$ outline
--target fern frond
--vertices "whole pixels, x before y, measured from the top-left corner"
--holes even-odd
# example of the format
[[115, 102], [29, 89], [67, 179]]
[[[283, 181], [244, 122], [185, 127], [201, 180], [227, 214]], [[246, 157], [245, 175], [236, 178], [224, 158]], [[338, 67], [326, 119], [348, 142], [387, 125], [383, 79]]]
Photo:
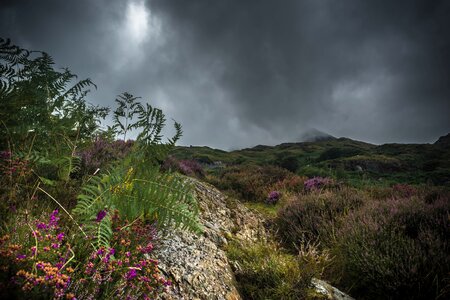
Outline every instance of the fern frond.
[[77, 156], [71, 155], [70, 156], [66, 156], [61, 158], [57, 160], [58, 170], [58, 175], [60, 179], [66, 181], [70, 180], [70, 175], [77, 172], [81, 169], [81, 158]]
[[[202, 228], [198, 220], [198, 206], [192, 192], [192, 185], [183, 178], [174, 174], [160, 174], [158, 167], [148, 167], [145, 173], [139, 175], [146, 179], [133, 178], [133, 169], [126, 171], [117, 169], [105, 175], [95, 176], [82, 188], [82, 192], [78, 197], [78, 202], [73, 212], [88, 228], [100, 230], [94, 220], [97, 213], [104, 209], [111, 211], [116, 208], [123, 219], [133, 220], [142, 216], [149, 220], [157, 220], [158, 227], [163, 230], [169, 227], [176, 227], [196, 232], [201, 232]], [[106, 245], [108, 234], [105, 229], [101, 229], [101, 234], [96, 235], [98, 244]]]

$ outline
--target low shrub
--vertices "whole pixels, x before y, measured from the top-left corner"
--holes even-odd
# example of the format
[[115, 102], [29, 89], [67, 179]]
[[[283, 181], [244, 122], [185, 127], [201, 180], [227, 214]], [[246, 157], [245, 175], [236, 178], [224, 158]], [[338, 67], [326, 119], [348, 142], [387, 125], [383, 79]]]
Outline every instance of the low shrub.
[[281, 193], [277, 191], [271, 191], [268, 196], [267, 200], [265, 201], [269, 204], [276, 204], [279, 200], [281, 197]]
[[303, 191], [304, 187], [304, 183], [307, 179], [306, 177], [302, 177], [297, 175], [291, 175], [287, 177], [278, 181], [274, 184], [271, 187], [272, 190], [283, 190], [291, 192], [299, 192]]
[[112, 163], [116, 161], [123, 160], [130, 152], [134, 144], [134, 142], [130, 140], [126, 141], [121, 140], [111, 141], [99, 137], [93, 141], [91, 145], [86, 148], [81, 150], [77, 154], [81, 159], [81, 174], [88, 174], [92, 175], [99, 169], [103, 171]]
[[191, 176], [199, 178], [204, 178], [205, 174], [204, 170], [202, 166], [198, 161], [194, 160], [179, 160], [172, 156], [169, 156], [164, 162], [162, 166], [162, 170], [169, 171], [177, 171], [184, 175]]
[[278, 182], [282, 181], [292, 176], [292, 173], [282, 168], [271, 166], [234, 166], [221, 171], [218, 175], [213, 178], [210, 178], [210, 182], [220, 189], [234, 193], [240, 199], [258, 202], [265, 202], [268, 194], [271, 190], [271, 187]]
[[318, 241], [323, 245], [329, 245], [332, 239], [334, 230], [338, 227], [342, 219], [351, 211], [356, 209], [362, 205], [365, 200], [364, 194], [354, 189], [348, 188], [344, 188], [338, 191], [316, 191], [306, 194], [299, 194], [291, 198], [278, 212], [276, 220], [279, 235], [285, 246], [293, 250], [293, 251], [305, 243]]
[[382, 298], [401, 299], [429, 299], [449, 296], [447, 277], [450, 271], [450, 246], [449, 242], [450, 226], [448, 216], [450, 212], [450, 202], [448, 196], [440, 198], [431, 204], [426, 203], [423, 198], [392, 198], [385, 201], [375, 201], [368, 203], [359, 210], [349, 214], [336, 233], [337, 240], [333, 248], [337, 263], [332, 273], [336, 283], [352, 293], [355, 297], [363, 299], [378, 299]]
[[304, 187], [305, 191], [309, 191], [316, 190], [329, 186], [333, 184], [333, 180], [329, 178], [318, 177], [314, 177], [309, 179], [304, 182]]
[[304, 247], [297, 256], [289, 254], [275, 244], [271, 243], [241, 244], [237, 242], [231, 242], [227, 248], [227, 253], [232, 262], [239, 290], [244, 299], [306, 299], [311, 292], [310, 285], [312, 277], [320, 277], [323, 270], [330, 260], [327, 253], [321, 253], [312, 247]]

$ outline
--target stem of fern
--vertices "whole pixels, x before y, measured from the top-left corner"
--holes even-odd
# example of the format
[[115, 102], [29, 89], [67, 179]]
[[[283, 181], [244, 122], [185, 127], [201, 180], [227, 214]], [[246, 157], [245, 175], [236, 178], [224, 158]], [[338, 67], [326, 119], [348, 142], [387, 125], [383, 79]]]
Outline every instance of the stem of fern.
[[60, 270], [64, 269], [65, 266], [71, 261], [75, 258], [75, 254], [71, 248], [69, 246], [69, 250], [72, 254], [72, 257], [62, 266]]
[[[27, 221], [27, 224], [32, 232], [33, 236], [35, 240], [35, 248], [34, 259], [36, 262], [36, 259], [38, 251], [38, 242], [35, 232], [29, 223]], [[33, 264], [33, 272], [37, 273], [36, 265], [37, 264]]]
[[129, 224], [126, 225], [119, 229], [119, 231], [123, 231], [122, 230], [127, 228], [132, 225], [144, 215], [145, 214], [141, 214], [141, 215], [137, 217], [134, 221]]

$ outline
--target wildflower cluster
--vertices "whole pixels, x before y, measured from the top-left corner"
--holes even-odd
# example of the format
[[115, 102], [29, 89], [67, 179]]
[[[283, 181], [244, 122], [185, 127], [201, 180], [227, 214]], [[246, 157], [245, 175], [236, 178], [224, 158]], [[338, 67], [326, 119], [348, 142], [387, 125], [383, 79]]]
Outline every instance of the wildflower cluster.
[[74, 270], [70, 265], [73, 258], [73, 252], [69, 243], [65, 242], [65, 234], [61, 229], [58, 223], [60, 219], [58, 210], [54, 210], [50, 215], [47, 221], [37, 220], [32, 224], [27, 224], [31, 232], [30, 241], [30, 245], [23, 244], [19, 245], [12, 242], [16, 237], [5, 236], [0, 239], [0, 255], [2, 263], [2, 271], [7, 271], [14, 274], [12, 282], [19, 286], [24, 292], [39, 295], [51, 296], [57, 300], [67, 295], [67, 291], [71, 283], [72, 277]]
[[269, 194], [266, 202], [269, 204], [276, 204], [279, 200], [281, 196], [281, 193], [277, 191], [271, 191]]
[[145, 224], [140, 220], [136, 220], [132, 223], [124, 222], [120, 220], [117, 211], [112, 217], [114, 228], [112, 246], [108, 248], [102, 247], [91, 252], [82, 270], [82, 278], [77, 281], [73, 288], [79, 298], [90, 296], [99, 297], [106, 295], [109, 297], [125, 299], [143, 298], [146, 299], [152, 298], [163, 292], [167, 287], [171, 285], [170, 281], [163, 278], [160, 274], [158, 267], [158, 261], [151, 258], [154, 247], [156, 235], [156, 228], [151, 224]]
[[[37, 220], [32, 223], [25, 223], [24, 227], [32, 231], [26, 235], [28, 242], [22, 243], [16, 241], [19, 237], [7, 235], [0, 237], [0, 271], [4, 274], [12, 274], [13, 278], [9, 278], [3, 282], [10, 282], [9, 286], [2, 287], [2, 289], [13, 289], [18, 286], [22, 291], [39, 297], [59, 299], [83, 299], [91, 297], [98, 298], [113, 298], [117, 297], [122, 299], [153, 298], [167, 289], [172, 283], [161, 276], [158, 267], [158, 261], [151, 257], [156, 239], [156, 227], [152, 224], [147, 224], [140, 220], [136, 220], [130, 223], [119, 220], [118, 211], [114, 213], [112, 219], [114, 227], [113, 237], [109, 248], [102, 247], [98, 249], [94, 249], [86, 256], [77, 254], [76, 258], [78, 265], [74, 266], [75, 254], [67, 240], [67, 235], [59, 225], [60, 218], [58, 210], [54, 210], [46, 220]], [[101, 220], [107, 212], [102, 210], [97, 215], [97, 219]]]
[[331, 184], [332, 184], [332, 180], [330, 178], [318, 177], [314, 177], [309, 179], [304, 182], [304, 189], [307, 191], [311, 191], [320, 189]]

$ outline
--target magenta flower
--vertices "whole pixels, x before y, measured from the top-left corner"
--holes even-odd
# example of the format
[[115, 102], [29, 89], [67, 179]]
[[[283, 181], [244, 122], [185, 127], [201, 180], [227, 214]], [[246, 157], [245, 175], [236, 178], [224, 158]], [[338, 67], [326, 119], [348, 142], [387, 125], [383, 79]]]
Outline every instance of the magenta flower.
[[268, 196], [267, 201], [267, 203], [271, 204], [275, 204], [279, 200], [281, 196], [280, 192], [276, 191], [271, 191]]
[[44, 269], [44, 267], [43, 263], [39, 262], [36, 264], [36, 268], [42, 270], [40, 269]]
[[19, 260], [22, 260], [26, 258], [26, 255], [24, 254], [19, 254], [15, 257]]
[[49, 225], [55, 227], [58, 225], [59, 224], [57, 224], [60, 218], [56, 215], [58, 215], [58, 210], [56, 210], [58, 209], [54, 210], [50, 216]]
[[127, 272], [126, 276], [126, 279], [129, 280], [130, 280], [134, 279], [137, 275], [136, 269], [131, 269]]
[[96, 222], [98, 222], [102, 221], [105, 217], [107, 213], [105, 210], [100, 210], [97, 215], [96, 220]]
[[308, 191], [317, 190], [323, 187], [323, 186], [330, 185], [332, 182], [332, 180], [328, 178], [316, 177], [314, 177], [309, 179], [304, 182], [304, 189]]
[[48, 228], [48, 225], [44, 223], [40, 222], [41, 223], [37, 223], [36, 227], [38, 228], [36, 229], [44, 230]]
[[62, 241], [64, 238], [65, 234], [63, 233], [59, 233], [57, 236], [58, 241]]

